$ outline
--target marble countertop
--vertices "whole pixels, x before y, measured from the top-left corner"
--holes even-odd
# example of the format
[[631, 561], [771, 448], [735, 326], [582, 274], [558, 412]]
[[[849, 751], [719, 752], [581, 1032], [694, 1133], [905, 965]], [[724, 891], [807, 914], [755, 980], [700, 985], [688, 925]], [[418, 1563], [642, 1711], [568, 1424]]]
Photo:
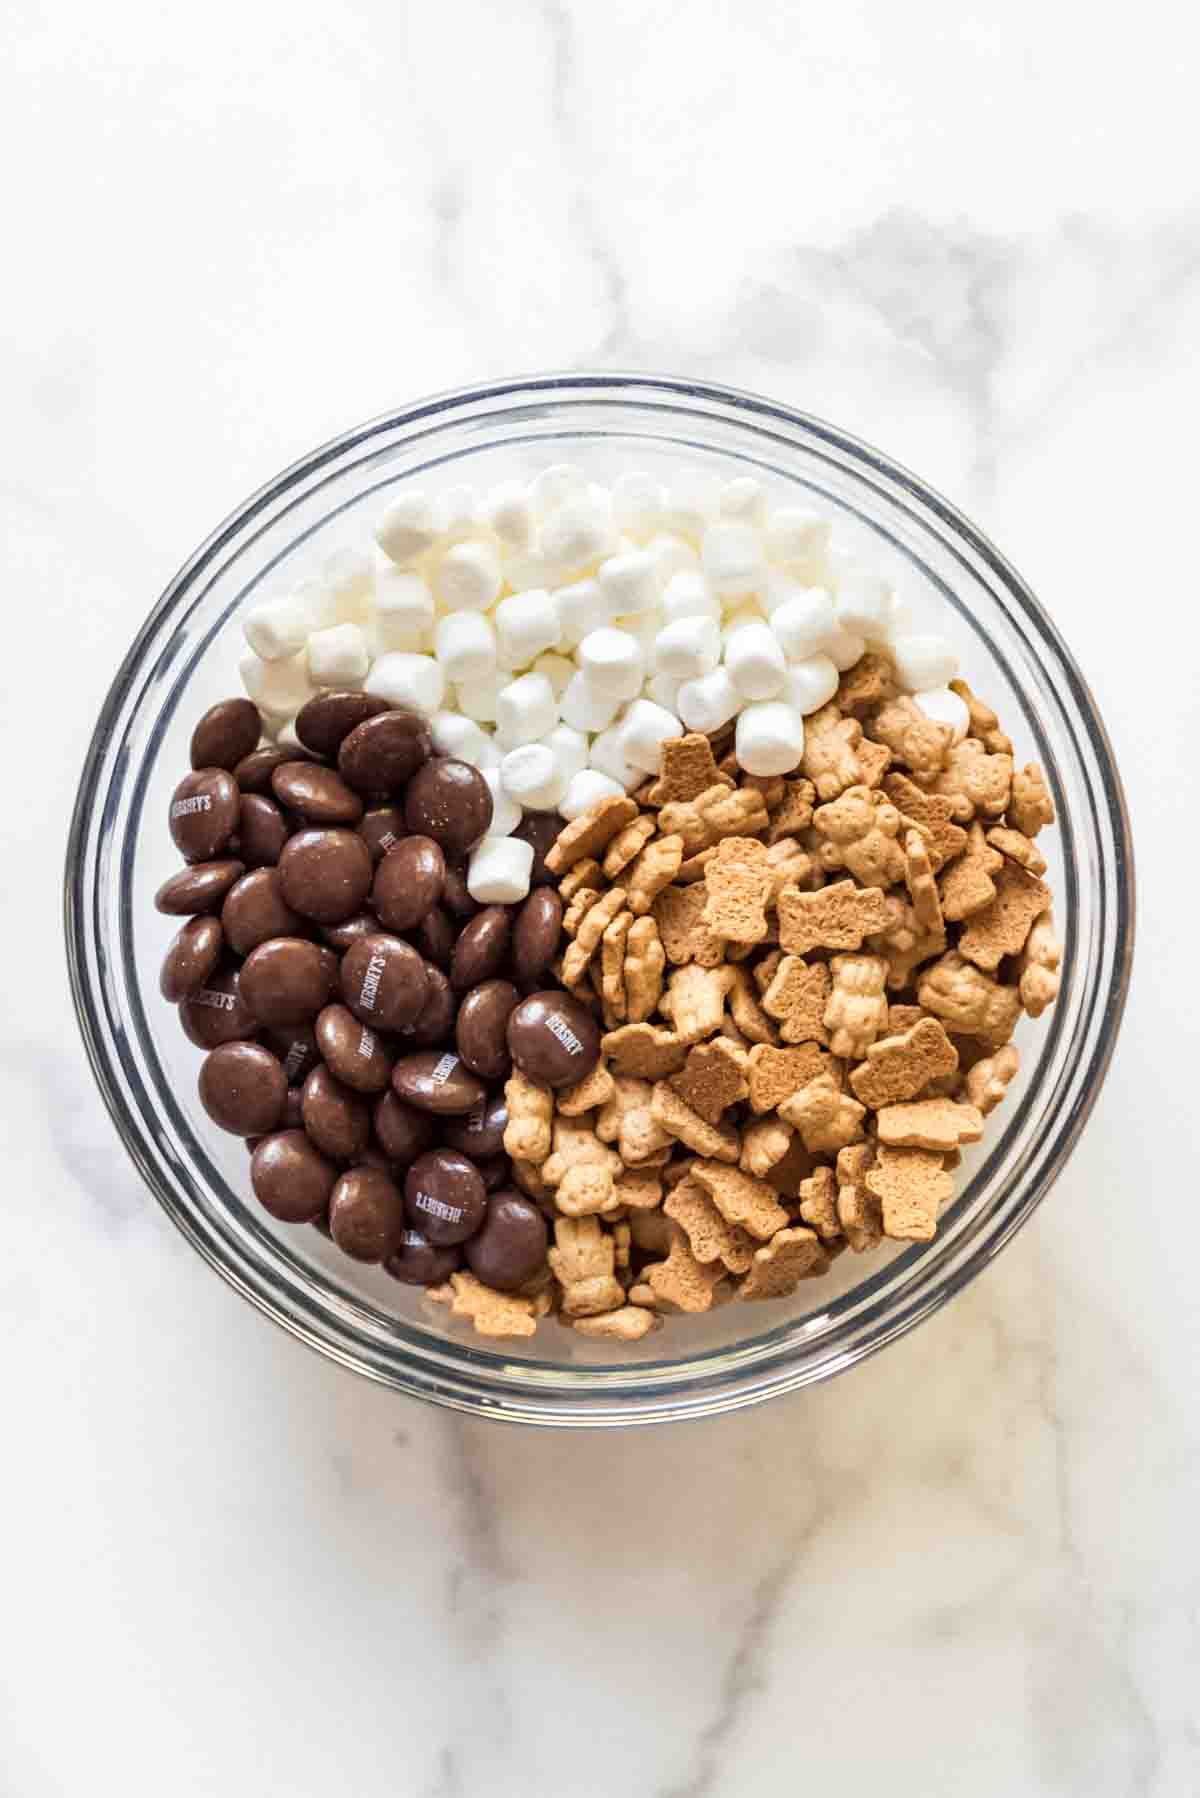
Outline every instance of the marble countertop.
[[[8, 1450], [0, 1500], [5, 1630], [0, 1648], [0, 1790], [17, 1798], [298, 1795], [753, 1797], [811, 1786], [851, 1794], [1186, 1798], [1200, 1784], [1197, 1368], [1200, 1343], [1194, 930], [1200, 862], [1192, 817], [1200, 651], [1194, 547], [1200, 286], [1194, 19], [1153, 0], [1130, 22], [1068, 8], [859, 1], [815, 19], [783, 1], [652, 0], [210, 5], [200, 21], [134, 0], [113, 10], [17, 0], [6, 16], [0, 117], [13, 251], [0, 351], [8, 423], [3, 454], [6, 1001], [0, 1033], [0, 1109], [8, 1231], [0, 1278]], [[920, 471], [989, 530], [1050, 606], [1095, 690], [1123, 763], [1140, 859], [1140, 950], [1129, 1013], [1110, 1076], [1078, 1152], [1041, 1213], [981, 1280], [919, 1331], [832, 1385], [723, 1421], [625, 1437], [516, 1432], [435, 1412], [360, 1383], [276, 1332], [203, 1266], [140, 1187], [91, 1085], [65, 990], [58, 893], [66, 817], [96, 707], [146, 608], [193, 545], [249, 491], [316, 441], [405, 397], [504, 372], [594, 366], [667, 371], [740, 383], [831, 417]]]

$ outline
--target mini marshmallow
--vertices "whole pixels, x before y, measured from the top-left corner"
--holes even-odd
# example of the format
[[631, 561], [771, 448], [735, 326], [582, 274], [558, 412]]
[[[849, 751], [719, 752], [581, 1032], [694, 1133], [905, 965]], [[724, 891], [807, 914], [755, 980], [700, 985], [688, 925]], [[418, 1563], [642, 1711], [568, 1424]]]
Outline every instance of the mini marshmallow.
[[398, 651], [426, 651], [431, 645], [434, 622], [434, 599], [428, 584], [421, 575], [389, 564], [377, 569], [373, 608], [370, 622], [379, 652]]
[[719, 487], [714, 478], [698, 472], [683, 471], [671, 485], [666, 495], [663, 510], [663, 522], [667, 530], [698, 543], [717, 516]]
[[834, 608], [838, 627], [863, 638], [878, 637], [882, 632], [890, 615], [891, 587], [888, 582], [861, 569], [855, 569], [839, 581]]
[[545, 651], [554, 648], [560, 640], [561, 630], [558, 608], [554, 599], [546, 589], [536, 589], [516, 594], [500, 601], [495, 610], [496, 638], [501, 659], [512, 668], [526, 667]]
[[313, 575], [299, 582], [289, 596], [309, 615], [309, 633], [315, 630], [329, 627], [341, 621], [337, 612], [337, 596], [319, 575]]
[[561, 696], [560, 709], [563, 722], [580, 732], [599, 731], [611, 724], [622, 702], [619, 698], [594, 688], [585, 672], [575, 672]]
[[477, 756], [484, 752], [490, 740], [475, 722], [453, 711], [442, 710], [434, 713], [430, 721], [430, 731], [434, 747], [439, 753], [478, 766]]
[[540, 740], [555, 756], [565, 782], [569, 782], [576, 773], [586, 768], [588, 756], [588, 738], [586, 733], [565, 723], [560, 722]]
[[698, 568], [690, 567], [675, 573], [668, 582], [662, 600], [662, 611], [665, 624], [673, 623], [685, 617], [706, 617], [719, 622], [721, 615], [720, 603], [702, 572]]
[[314, 627], [310, 610], [291, 595], [267, 601], [248, 612], [243, 622], [243, 633], [250, 648], [265, 662], [285, 660], [303, 650]]
[[280, 722], [294, 716], [313, 694], [313, 688], [309, 676], [307, 655], [303, 652], [290, 659], [266, 662], [254, 654], [245, 655], [239, 662], [239, 672], [247, 695], [264, 713]]
[[799, 662], [806, 660], [822, 651], [826, 641], [837, 629], [833, 599], [825, 589], [818, 587], [804, 589], [797, 587], [793, 595], [777, 605], [770, 615], [771, 626], [789, 660]]
[[605, 798], [625, 796], [625, 786], [595, 769], [585, 768], [571, 778], [557, 809], [563, 818], [570, 821], [580, 816]]
[[395, 564], [404, 567], [418, 560], [437, 542], [439, 534], [437, 519], [432, 501], [424, 492], [417, 490], [400, 494], [383, 513], [375, 528], [375, 541], [386, 556]]
[[310, 678], [314, 686], [328, 688], [356, 688], [361, 686], [367, 675], [370, 664], [366, 640], [360, 627], [354, 623], [344, 623], [314, 633], [309, 637], [307, 650]]
[[601, 591], [613, 615], [642, 615], [657, 607], [660, 590], [658, 565], [654, 556], [643, 549], [610, 557], [601, 564], [597, 576]]
[[507, 550], [526, 550], [532, 545], [536, 527], [536, 513], [528, 492], [519, 483], [509, 482], [497, 487], [485, 499], [482, 517]]
[[939, 636], [931, 634], [897, 636], [893, 643], [892, 653], [898, 675], [903, 686], [911, 692], [924, 692], [948, 685], [958, 672], [959, 658], [949, 643]]
[[617, 742], [626, 762], [648, 774], [657, 774], [660, 768], [662, 743], [681, 734], [680, 718], [648, 699], [638, 698], [630, 705], [617, 728]]
[[749, 604], [735, 608], [726, 616], [721, 626], [721, 636], [723, 651], [734, 636], [748, 625], [764, 623], [763, 615], [755, 604]]
[[321, 580], [326, 592], [331, 622], [361, 625], [365, 623], [374, 585], [374, 562], [371, 554], [352, 546], [346, 546], [333, 551], [321, 564]]
[[643, 661], [643, 678], [653, 659], [657, 639], [663, 628], [664, 622], [661, 610], [656, 606], [652, 611], [637, 615], [622, 615], [614, 621], [615, 628], [631, 636], [639, 646]]
[[554, 752], [543, 743], [531, 742], [514, 748], [504, 755], [500, 764], [499, 777], [506, 794], [520, 806], [537, 811], [554, 810], [566, 789], [567, 779]]
[[721, 633], [715, 618], [703, 616], [685, 616], [664, 625], [657, 638], [654, 653], [655, 672], [680, 680], [694, 679], [710, 672], [718, 666], [721, 658]]
[[486, 773], [494, 769], [498, 769], [502, 760], [502, 755], [500, 750], [496, 745], [492, 737], [485, 735], [483, 744], [472, 759], [474, 764], [481, 772]]
[[543, 674], [549, 680], [556, 697], [560, 700], [575, 672], [574, 663], [568, 658], [560, 654], [548, 653], [538, 656], [533, 663], [532, 672]]
[[792, 506], [780, 508], [770, 514], [765, 531], [766, 551], [769, 561], [783, 566], [796, 565], [806, 570], [823, 561], [829, 547], [831, 532], [830, 523], [807, 509]]
[[441, 559], [434, 576], [434, 589], [438, 600], [447, 611], [486, 611], [495, 601], [501, 589], [502, 577], [500, 558], [492, 545], [483, 541], [467, 540], [453, 545]]
[[499, 693], [508, 682], [507, 677], [497, 673], [477, 682], [461, 683], [456, 686], [455, 696], [458, 710], [477, 723], [494, 723], [496, 719], [496, 706]]
[[554, 510], [570, 499], [582, 496], [587, 484], [581, 470], [571, 464], [554, 464], [541, 471], [529, 484], [528, 493], [531, 504], [538, 513], [545, 514]]
[[624, 791], [628, 792], [641, 785], [645, 777], [643, 771], [635, 767], [627, 761], [621, 749], [617, 726], [600, 732], [593, 740], [589, 752], [589, 767], [608, 776], [620, 785]]
[[724, 654], [725, 665], [739, 693], [747, 699], [760, 701], [773, 698], [782, 690], [786, 676], [787, 664], [783, 649], [771, 628], [765, 621], [751, 621], [735, 632], [727, 642]]
[[533, 845], [518, 838], [488, 834], [471, 853], [468, 865], [467, 885], [470, 896], [479, 904], [514, 904], [524, 899], [529, 893], [534, 853]]
[[866, 644], [863, 638], [849, 631], [835, 626], [822, 640], [822, 650], [832, 661], [839, 672], [845, 672], [854, 665], [865, 652]]
[[678, 694], [681, 681], [667, 674], [657, 674], [644, 684], [643, 695], [668, 711], [678, 715]]
[[439, 664], [430, 656], [404, 652], [391, 652], [383, 655], [375, 662], [364, 684], [366, 691], [397, 706], [406, 706], [431, 715], [441, 707], [445, 689], [445, 677]]
[[435, 634], [435, 654], [446, 680], [467, 685], [485, 680], [497, 670], [497, 636], [490, 619], [477, 611], [452, 612], [439, 620]]
[[555, 572], [535, 546], [524, 550], [510, 552], [505, 560], [504, 571], [506, 583], [514, 593], [536, 588], [547, 588], [553, 586]]
[[548, 562], [567, 571], [582, 569], [609, 555], [616, 544], [610, 508], [597, 503], [590, 490], [585, 496], [569, 499], [555, 510], [543, 524], [539, 547]]
[[481, 525], [477, 495], [471, 484], [464, 483], [449, 488], [442, 496], [439, 509], [441, 534], [448, 545], [456, 545], [479, 533]]
[[702, 566], [715, 591], [723, 601], [744, 597], [760, 590], [766, 581], [766, 564], [761, 534], [751, 526], [740, 522], [722, 521], [705, 530], [701, 551]]
[[662, 485], [650, 475], [639, 471], [631, 471], [617, 478], [612, 488], [614, 522], [620, 530], [636, 541], [646, 541], [659, 529], [663, 513], [664, 493]]
[[522, 745], [534, 743], [551, 731], [559, 721], [559, 705], [549, 681], [542, 675], [530, 672], [500, 688], [496, 703], [497, 734], [506, 749], [514, 749]]
[[889, 609], [882, 628], [877, 634], [876, 640], [886, 644], [894, 640], [897, 636], [913, 634], [914, 618], [910, 606], [902, 600], [899, 594], [893, 591], [890, 597]]
[[493, 803], [493, 816], [487, 832], [488, 837], [503, 837], [512, 833], [521, 822], [523, 814], [522, 808], [509, 794], [503, 785], [502, 772], [502, 763], [498, 762], [495, 766], [480, 770], [491, 792]]
[[699, 559], [695, 549], [684, 537], [672, 532], [660, 532], [653, 537], [647, 545], [647, 551], [654, 559], [657, 566], [660, 586], [666, 587], [675, 575], [684, 571], [699, 569]]
[[738, 718], [735, 737], [735, 755], [744, 772], [759, 776], [788, 774], [798, 766], [803, 755], [805, 735], [803, 719], [795, 707], [776, 701], [747, 705]]
[[720, 490], [718, 508], [720, 517], [735, 520], [761, 528], [766, 519], [766, 493], [762, 483], [752, 477], [739, 477], [724, 484]]
[[736, 715], [743, 700], [726, 667], [718, 667], [708, 674], [681, 684], [678, 694], [679, 715], [689, 731], [713, 732], [719, 729]]
[[618, 699], [631, 699], [639, 693], [644, 675], [644, 658], [641, 646], [630, 633], [613, 628], [605, 627], [589, 633], [578, 646], [577, 659], [591, 686]]
[[278, 731], [275, 738], [276, 746], [299, 750], [302, 754], [306, 753], [295, 728], [296, 721], [294, 717]]
[[789, 666], [782, 698], [804, 716], [808, 716], [832, 699], [838, 688], [840, 672], [827, 654], [818, 654]]
[[940, 687], [913, 694], [914, 701], [926, 716], [937, 723], [950, 726], [952, 733], [952, 743], [957, 744], [967, 736], [970, 725], [970, 715], [968, 705], [958, 694], [947, 687]]
[[611, 622], [614, 615], [608, 605], [597, 580], [589, 579], [556, 589], [552, 595], [558, 615], [561, 647], [574, 650], [588, 633]]

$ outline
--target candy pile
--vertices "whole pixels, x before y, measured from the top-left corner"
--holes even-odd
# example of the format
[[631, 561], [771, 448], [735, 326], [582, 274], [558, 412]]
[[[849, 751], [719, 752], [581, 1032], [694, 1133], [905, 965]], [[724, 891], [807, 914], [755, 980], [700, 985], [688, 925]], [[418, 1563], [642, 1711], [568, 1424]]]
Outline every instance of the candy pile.
[[533, 888], [520, 904], [480, 903], [470, 871], [494, 835], [494, 794], [484, 769], [434, 751], [430, 719], [361, 689], [317, 693], [294, 718], [295, 745], [260, 743], [262, 716], [247, 700], [230, 700], [201, 719], [169, 819], [187, 867], [159, 891], [159, 908], [189, 918], [166, 956], [161, 985], [191, 1039], [207, 1050], [199, 1092], [214, 1121], [251, 1141], [254, 1193], [276, 1219], [321, 1226], [346, 1253], [419, 1285], [486, 1336], [528, 1337], [548, 1313], [582, 1334], [634, 1342], [673, 1312], [703, 1312], [729, 1299], [785, 1297], [844, 1250], [931, 1239], [962, 1147], [977, 1141], [1018, 1068], [1012, 1033], [1023, 1011], [1036, 1018], [1057, 995], [1059, 956], [1037, 834], [1055, 814], [1037, 765], [1018, 769], [995, 714], [957, 679], [941, 720], [911, 696], [892, 656], [864, 650], [807, 720], [800, 762], [785, 773], [747, 773], [738, 750], [742, 723], [666, 737], [632, 796], [621, 783], [571, 820], [532, 812], [515, 826]]
[[316, 691], [355, 688], [428, 716], [435, 749], [480, 768], [493, 794], [493, 822], [468, 864], [468, 888], [480, 901], [513, 902], [528, 893], [531, 857], [513, 833], [527, 810], [577, 817], [603, 798], [629, 792], [657, 771], [662, 743], [686, 731], [715, 732], [736, 720], [735, 750], [742, 770], [762, 777], [791, 773], [801, 764], [806, 720], [832, 699], [840, 676], [870, 648], [887, 648], [901, 688], [960, 741], [969, 727], [966, 707], [949, 686], [958, 658], [942, 638], [913, 633], [890, 585], [832, 544], [829, 522], [795, 505], [769, 509], [762, 484], [746, 477], [723, 484], [684, 475], [669, 489], [645, 474], [627, 473], [609, 488], [588, 482], [578, 468], [560, 465], [479, 498], [466, 486], [445, 493], [403, 492], [379, 519], [372, 548], [339, 550], [301, 587], [249, 610], [244, 627], [251, 652], [240, 663], [244, 686], [279, 742], [295, 745], [295, 717]]

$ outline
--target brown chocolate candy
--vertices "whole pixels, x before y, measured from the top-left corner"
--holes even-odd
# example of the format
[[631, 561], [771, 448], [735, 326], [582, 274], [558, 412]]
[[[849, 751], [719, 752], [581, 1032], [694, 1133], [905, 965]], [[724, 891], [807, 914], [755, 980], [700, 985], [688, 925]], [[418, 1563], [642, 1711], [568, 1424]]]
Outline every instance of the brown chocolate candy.
[[203, 988], [217, 966], [223, 945], [223, 930], [219, 921], [211, 917], [194, 917], [187, 922], [173, 940], [165, 956], [160, 978], [160, 989], [164, 998], [177, 1004]]
[[483, 1082], [466, 1068], [456, 1053], [429, 1049], [401, 1057], [393, 1069], [392, 1078], [393, 1089], [401, 1099], [419, 1109], [439, 1115], [451, 1116], [465, 1114], [481, 1101], [485, 1090]]
[[353, 1259], [367, 1263], [380, 1263], [396, 1253], [401, 1246], [405, 1225], [403, 1201], [400, 1189], [387, 1172], [361, 1164], [341, 1176], [335, 1185], [329, 1204], [330, 1233], [337, 1246]]
[[465, 1065], [473, 1072], [488, 1080], [506, 1079], [511, 1070], [511, 1060], [507, 1045], [507, 1025], [509, 1016], [520, 998], [516, 987], [503, 979], [491, 979], [474, 987], [462, 998], [457, 1017], [455, 1035], [456, 1047]]
[[276, 768], [271, 778], [273, 792], [281, 804], [313, 826], [355, 825], [363, 815], [362, 801], [335, 771], [308, 760], [296, 760]]
[[244, 875], [229, 892], [222, 909], [222, 922], [227, 940], [234, 952], [245, 957], [272, 938], [280, 936], [295, 937], [304, 927], [304, 921], [289, 907], [284, 899], [277, 868], [263, 867]]
[[308, 1076], [302, 1089], [302, 1113], [304, 1128], [315, 1145], [326, 1154], [343, 1161], [353, 1160], [367, 1148], [370, 1139], [371, 1113], [367, 1101], [337, 1080], [324, 1064], [317, 1066]]
[[421, 714], [406, 708], [397, 708], [358, 724], [342, 742], [338, 755], [338, 765], [344, 780], [358, 792], [366, 794], [391, 794], [397, 792], [428, 759], [432, 750], [432, 739], [427, 722]]
[[407, 834], [402, 807], [389, 804], [375, 807], [365, 813], [358, 827], [359, 833], [366, 843], [376, 868], [383, 859]]
[[449, 1149], [437, 1149], [424, 1154], [409, 1168], [404, 1184], [404, 1210], [409, 1226], [419, 1231], [436, 1247], [465, 1242], [478, 1229], [484, 1218], [487, 1201], [485, 1184], [474, 1165], [463, 1155]]
[[246, 794], [240, 799], [238, 824], [235, 842], [239, 857], [249, 869], [276, 865], [289, 835], [288, 825], [280, 809], [272, 800], [261, 794]]
[[387, 701], [360, 691], [346, 691], [338, 690], [320, 694], [307, 702], [296, 718], [295, 729], [301, 743], [314, 754], [332, 760], [336, 758], [342, 743], [352, 730], [364, 720], [391, 710]]
[[470, 894], [467, 883], [467, 870], [463, 866], [447, 862], [442, 901], [443, 906], [454, 919], [465, 920], [474, 916], [480, 908], [479, 903]]
[[471, 1157], [480, 1167], [496, 1158], [503, 1160], [503, 1141], [508, 1115], [503, 1090], [488, 1094], [462, 1118], [447, 1119], [441, 1128], [443, 1144]]
[[251, 1164], [251, 1181], [256, 1196], [265, 1209], [278, 1220], [289, 1223], [309, 1223], [324, 1215], [337, 1178], [336, 1167], [322, 1155], [300, 1128], [290, 1127], [265, 1137], [255, 1147]]
[[245, 871], [244, 863], [235, 859], [223, 859], [189, 867], [168, 878], [157, 891], [154, 902], [157, 910], [167, 915], [180, 916], [198, 915], [218, 909], [230, 889]]
[[502, 1153], [495, 1156], [475, 1159], [475, 1164], [484, 1182], [486, 1190], [490, 1193], [510, 1183], [511, 1178], [509, 1158]]
[[556, 813], [527, 812], [521, 822], [511, 834], [518, 840], [529, 843], [535, 852], [530, 876], [531, 886], [556, 885], [557, 877], [545, 867], [545, 857], [564, 827], [562, 818]]
[[360, 910], [370, 889], [373, 871], [369, 853], [362, 837], [348, 829], [304, 829], [291, 838], [281, 854], [279, 866], [285, 900], [301, 915], [326, 925], [341, 924]]
[[420, 921], [416, 928], [411, 933], [415, 945], [426, 958], [440, 969], [448, 971], [451, 966], [458, 930], [454, 921], [440, 906], [434, 906]]
[[431, 1115], [407, 1105], [391, 1090], [381, 1096], [375, 1106], [372, 1119], [375, 1139], [388, 1161], [406, 1166], [431, 1147], [436, 1137], [437, 1127]]
[[276, 768], [287, 762], [302, 759], [306, 753], [303, 749], [284, 746], [267, 746], [255, 750], [238, 763], [232, 772], [242, 794], [270, 795], [271, 791], [271, 778]]
[[383, 923], [391, 930], [403, 932], [416, 927], [438, 903], [444, 886], [445, 860], [441, 847], [428, 836], [407, 836], [386, 853], [376, 870], [371, 895], [371, 905]]
[[307, 1023], [266, 1029], [263, 1033], [263, 1040], [281, 1062], [290, 1085], [301, 1084], [321, 1059], [313, 1027]]
[[250, 1039], [258, 1036], [258, 1024], [240, 992], [240, 971], [227, 969], [209, 978], [208, 982], [180, 1004], [179, 1016], [184, 1033], [193, 1044], [207, 1050], [233, 1041]]
[[413, 1047], [437, 1046], [448, 1042], [452, 1035], [458, 1001], [444, 972], [427, 960], [424, 964], [426, 980], [426, 1001], [416, 1021], [404, 1034]]
[[540, 1211], [523, 1195], [512, 1188], [495, 1192], [487, 1201], [484, 1220], [476, 1235], [469, 1240], [465, 1249], [466, 1263], [479, 1280], [499, 1291], [512, 1291], [522, 1286], [540, 1270], [546, 1262], [548, 1241], [546, 1221]]
[[403, 1233], [399, 1250], [384, 1263], [385, 1271], [396, 1279], [409, 1284], [426, 1286], [440, 1284], [461, 1266], [462, 1256], [458, 1246], [435, 1247], [422, 1232], [406, 1228]]
[[543, 990], [522, 1000], [508, 1017], [507, 1044], [515, 1065], [530, 1078], [557, 1089], [582, 1080], [596, 1066], [600, 1055], [600, 1030], [590, 1012], [577, 1000], [561, 990]]
[[517, 914], [512, 933], [512, 966], [517, 979], [526, 984], [541, 981], [557, 950], [561, 931], [563, 905], [559, 893], [553, 887], [535, 887], [521, 906]]
[[405, 1031], [417, 1021], [429, 995], [424, 961], [412, 946], [393, 936], [381, 933], [355, 941], [343, 957], [340, 972], [340, 990], [345, 1003], [360, 1022], [389, 1031]]
[[221, 768], [205, 768], [186, 776], [174, 791], [169, 809], [169, 823], [172, 839], [188, 864], [213, 861], [226, 849], [237, 827], [240, 796], [232, 775]]
[[257, 747], [262, 734], [262, 722], [256, 706], [247, 698], [235, 698], [220, 702], [212, 707], [201, 717], [193, 732], [190, 749], [191, 766], [195, 770], [214, 768], [233, 770]]
[[507, 962], [511, 936], [510, 910], [501, 905], [491, 905], [483, 909], [463, 927], [454, 948], [450, 969], [450, 982], [456, 991], [463, 992], [498, 975]]
[[445, 757], [432, 757], [421, 766], [409, 781], [405, 797], [405, 817], [410, 832], [432, 837], [449, 856], [463, 857], [486, 833], [492, 822], [493, 806], [491, 791], [480, 772], [468, 763]]
[[339, 953], [343, 953], [355, 942], [367, 936], [380, 933], [380, 924], [373, 912], [363, 911], [339, 925], [322, 926], [320, 932], [322, 939]]
[[242, 1041], [225, 1043], [209, 1052], [199, 1071], [199, 1096], [209, 1116], [220, 1127], [238, 1136], [262, 1136], [275, 1130], [282, 1115], [286, 1098], [287, 1084], [280, 1062], [262, 1045]]
[[280, 1128], [290, 1130], [303, 1130], [302, 1086], [289, 1084], [287, 1091]]
[[255, 1018], [263, 1025], [278, 1027], [311, 1021], [328, 1002], [336, 987], [338, 963], [332, 952], [303, 938], [280, 936], [265, 942], [253, 950], [241, 969], [241, 993]]
[[325, 1007], [318, 1016], [315, 1028], [316, 1040], [322, 1056], [336, 1078], [357, 1091], [377, 1094], [389, 1087], [394, 1056], [377, 1033], [357, 1020], [345, 1005], [332, 1004]]

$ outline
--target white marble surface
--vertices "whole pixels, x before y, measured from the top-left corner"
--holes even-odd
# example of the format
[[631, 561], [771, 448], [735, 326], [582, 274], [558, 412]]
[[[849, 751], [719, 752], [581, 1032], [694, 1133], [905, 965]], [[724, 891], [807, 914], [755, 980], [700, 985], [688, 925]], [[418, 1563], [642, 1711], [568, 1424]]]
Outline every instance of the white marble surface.
[[[212, 3], [196, 16], [138, 0], [102, 8], [17, 1], [5, 11], [0, 102], [10, 257], [3, 302], [4, 938], [9, 951], [0, 1039], [6, 1245], [0, 1272], [7, 1452], [1, 1491], [0, 1790], [17, 1798], [69, 1795], [526, 1794], [749, 1798], [811, 1786], [847, 1793], [1184, 1797], [1198, 1786], [1197, 1127], [1195, 733], [1200, 721], [1195, 538], [1200, 292], [1194, 17], [1160, 0], [1127, 15], [1046, 4], [860, 0], [815, 15], [782, 0], [644, 0]], [[1071, 1167], [1036, 1220], [974, 1289], [881, 1358], [822, 1390], [720, 1423], [622, 1438], [501, 1431], [402, 1402], [322, 1363], [270, 1327], [202, 1266], [140, 1188], [91, 1087], [66, 997], [57, 898], [65, 819], [93, 711], [144, 610], [191, 546], [249, 490], [314, 442], [398, 399], [496, 373], [592, 365], [686, 372], [751, 386], [836, 418], [920, 470], [988, 527], [1052, 607], [1096, 690], [1124, 762], [1141, 863], [1141, 947], [1129, 1017], [1106, 1090]]]

